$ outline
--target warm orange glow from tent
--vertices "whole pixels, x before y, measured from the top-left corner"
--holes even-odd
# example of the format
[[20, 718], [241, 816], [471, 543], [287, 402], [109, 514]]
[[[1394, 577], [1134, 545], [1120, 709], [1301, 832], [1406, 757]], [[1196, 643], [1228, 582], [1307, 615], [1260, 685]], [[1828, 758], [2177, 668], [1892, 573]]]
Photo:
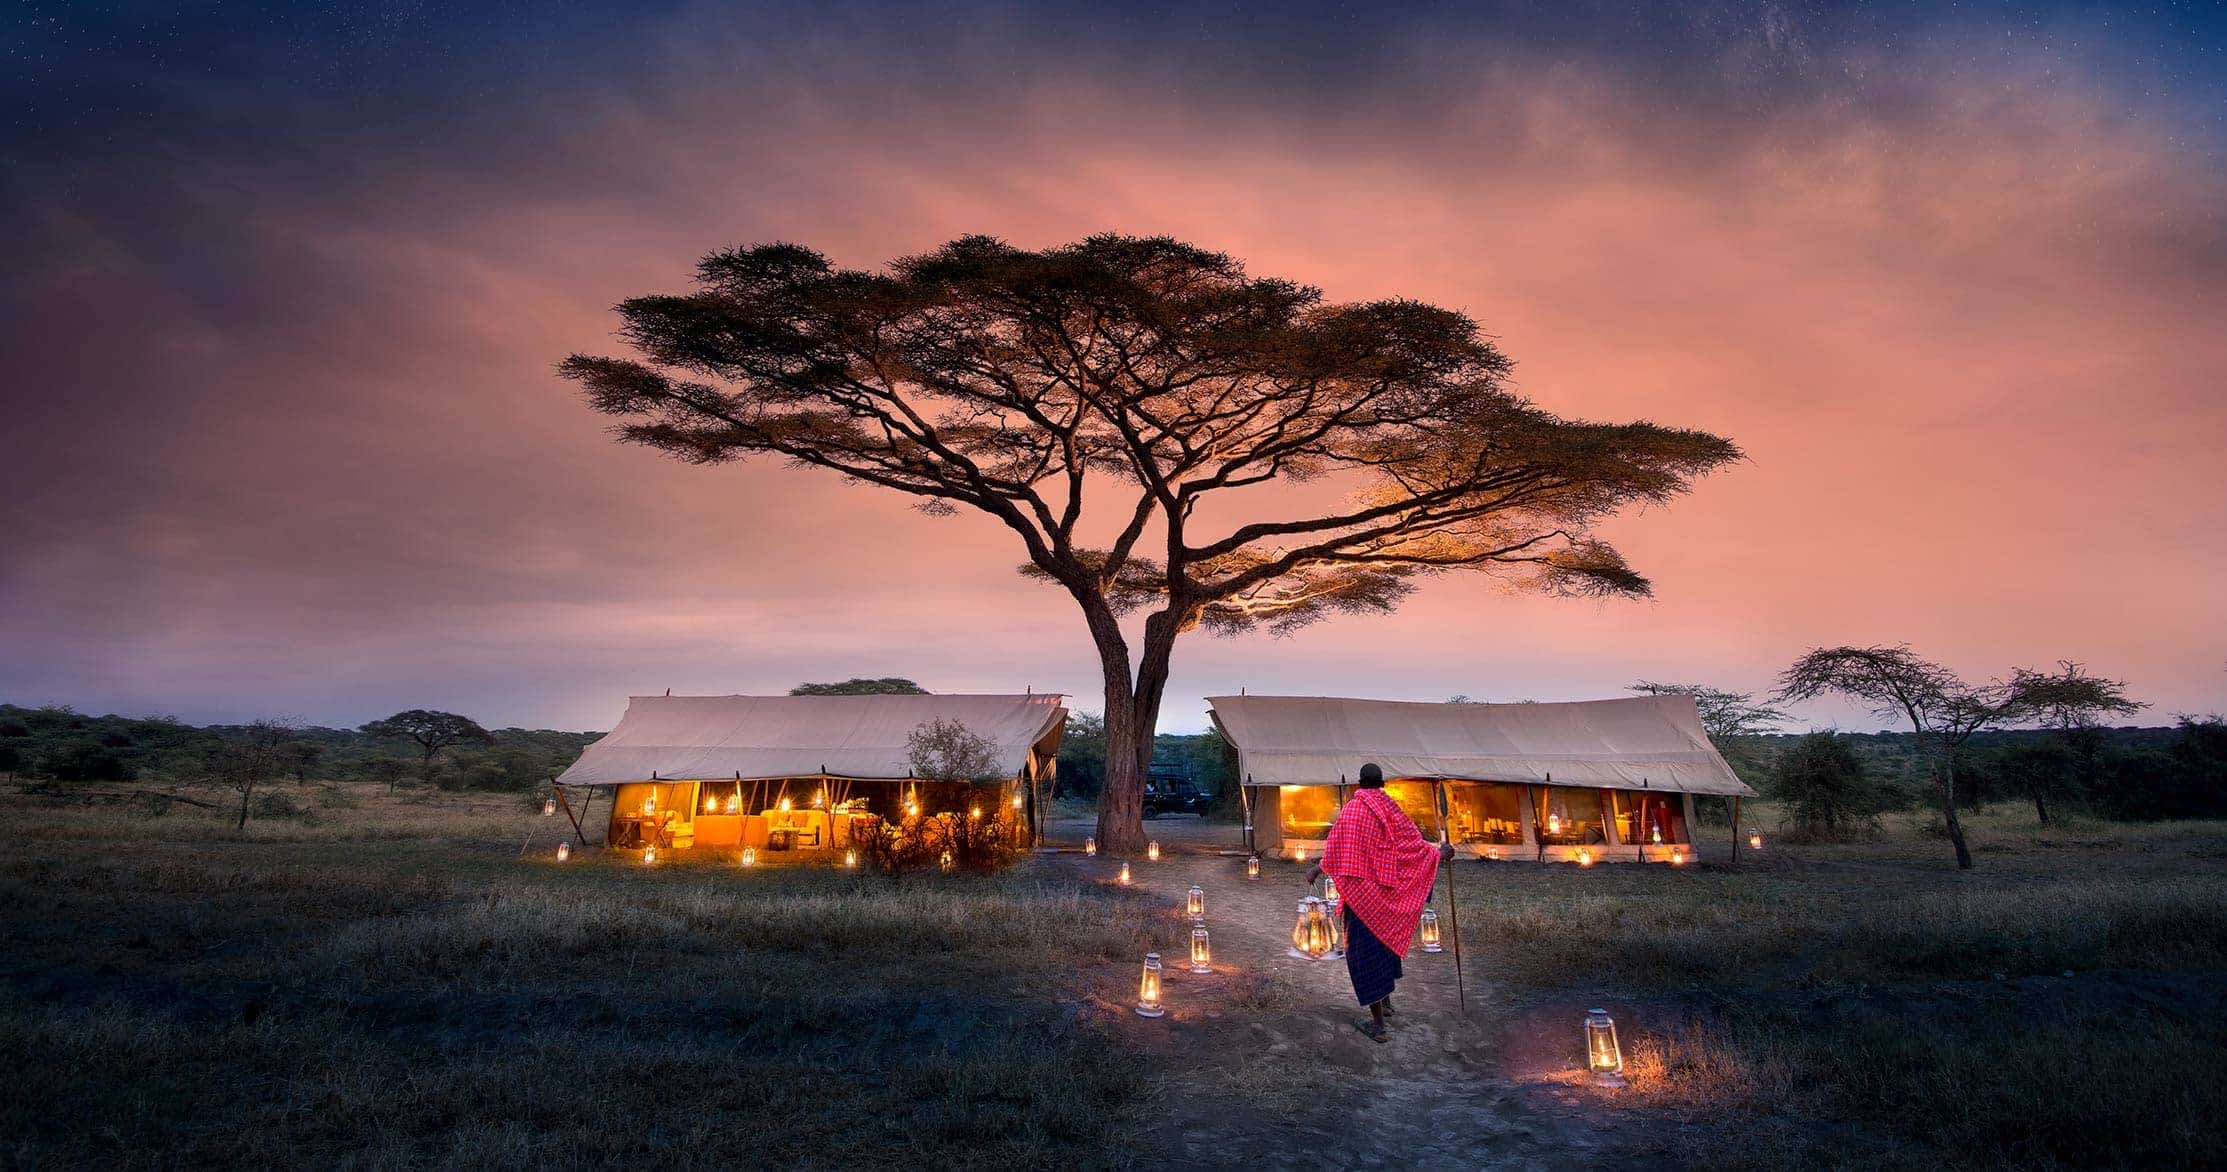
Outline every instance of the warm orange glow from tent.
[[717, 805], [715, 796], [707, 794], [704, 799], [703, 812], [707, 814], [711, 814], [717, 812]]
[[791, 798], [784, 796], [779, 799], [778, 805], [778, 809], [783, 812], [791, 811], [793, 804]]

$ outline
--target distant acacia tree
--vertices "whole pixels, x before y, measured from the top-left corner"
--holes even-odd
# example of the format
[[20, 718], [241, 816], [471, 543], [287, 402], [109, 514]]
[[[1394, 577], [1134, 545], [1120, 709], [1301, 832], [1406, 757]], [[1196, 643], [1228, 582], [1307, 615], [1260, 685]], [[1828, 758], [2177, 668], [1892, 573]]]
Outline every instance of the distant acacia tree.
[[299, 722], [287, 717], [253, 721], [236, 735], [227, 737], [216, 746], [211, 763], [212, 770], [220, 780], [241, 795], [236, 827], [243, 829], [249, 816], [253, 793], [259, 784], [280, 774], [285, 764], [287, 746], [292, 743], [300, 727]]
[[456, 714], [432, 710], [407, 710], [385, 719], [367, 723], [359, 730], [374, 737], [410, 741], [419, 747], [421, 758], [421, 776], [428, 785], [432, 783], [434, 762], [440, 751], [459, 744], [493, 744], [494, 736], [469, 718]]
[[[2108, 715], [2130, 715], [2148, 706], [2126, 696], [2124, 683], [2087, 674], [2080, 663], [2060, 660], [2057, 672], [2016, 671], [2007, 687], [2008, 697], [2028, 718], [2055, 733], [2070, 762], [2076, 765], [2082, 779], [2094, 777], [2104, 738], [2099, 718]], [[2061, 787], [2046, 772], [2049, 761], [2028, 755], [2012, 773], [2034, 803], [2039, 822], [2050, 823], [2048, 795]]]
[[792, 688], [789, 694], [795, 696], [864, 695], [883, 694], [931, 694], [909, 678], [887, 677], [876, 679], [856, 678], [834, 683], [802, 683]]
[[1847, 739], [1829, 731], [1803, 735], [1775, 759], [1767, 780], [1767, 789], [1781, 805], [1793, 827], [1806, 836], [1818, 839], [1838, 839], [1876, 824], [1878, 814], [1887, 804], [1882, 788], [1874, 783], [1860, 758]]
[[285, 744], [282, 754], [286, 771], [291, 774], [297, 783], [306, 783], [308, 773], [317, 767], [326, 755], [326, 746], [318, 741], [297, 738]]
[[1799, 701], [1836, 693], [1870, 705], [1875, 715], [1908, 720], [1919, 743], [1934, 756], [1933, 772], [1945, 827], [1960, 869], [1970, 869], [1973, 864], [1958, 815], [1956, 792], [1957, 750], [1981, 730], [2016, 719], [2023, 711], [2006, 686], [1968, 684], [1947, 668], [1917, 656], [1907, 645], [1819, 648], [1804, 655], [1781, 674], [1776, 698], [1782, 701]]
[[[699, 264], [695, 289], [622, 302], [623, 335], [640, 358], [573, 355], [560, 370], [584, 386], [593, 409], [623, 419], [622, 437], [699, 465], [765, 455], [911, 496], [930, 515], [974, 509], [1014, 532], [1026, 557], [1022, 572], [1055, 585], [1075, 600], [1101, 659], [1107, 753], [1097, 837], [1112, 852], [1141, 850], [1143, 784], [1176, 639], [1189, 630], [1287, 632], [1332, 614], [1390, 612], [1428, 574], [1497, 569], [1516, 587], [1565, 594], [1647, 596], [1651, 586], [1591, 527], [1629, 504], [1667, 502], [1740, 453], [1729, 440], [1694, 430], [1568, 421], [1535, 407], [1506, 386], [1511, 363], [1464, 314], [1405, 299], [1338, 305], [1296, 281], [1249, 275], [1235, 259], [1170, 239], [1105, 235], [1036, 252], [973, 236], [874, 271], [840, 270], [806, 247], [776, 243], [715, 253]], [[1346, 492], [1247, 492], [1305, 480]], [[1136, 646], [1122, 619], [1145, 611]]]
[[1758, 738], [1773, 732], [1791, 718], [1787, 713], [1758, 699], [1755, 694], [1723, 690], [1702, 685], [1643, 681], [1630, 685], [1628, 690], [1653, 695], [1683, 695], [1693, 697], [1702, 726], [1714, 746], [1740, 776], [1751, 781], [1763, 775], [1768, 763]]

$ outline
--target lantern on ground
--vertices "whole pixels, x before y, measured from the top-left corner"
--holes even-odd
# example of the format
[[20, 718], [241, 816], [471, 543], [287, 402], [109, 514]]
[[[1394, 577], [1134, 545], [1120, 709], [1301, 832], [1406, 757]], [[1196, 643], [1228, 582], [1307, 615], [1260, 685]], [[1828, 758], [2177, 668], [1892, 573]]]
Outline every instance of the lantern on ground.
[[1291, 936], [1290, 955], [1302, 959], [1319, 960], [1330, 954], [1335, 945], [1334, 931], [1323, 900], [1313, 896], [1305, 896], [1298, 901], [1297, 916]]
[[1295, 863], [1305, 863], [1307, 851], [1304, 847], [1298, 847], [1293, 849], [1292, 858]]
[[658, 854], [657, 849], [653, 844], [644, 848], [642, 860], [645, 865], [652, 865], [656, 863]]
[[1682, 865], [1686, 863], [1687, 857], [1684, 848], [1681, 846], [1673, 848], [1670, 860], [1673, 865]]
[[1094, 836], [1086, 836], [1084, 847], [1084, 852], [1087, 857], [1094, 857], [1097, 852], [1097, 845]]
[[569, 843], [560, 842], [556, 849], [556, 860], [560, 862], [568, 861], [570, 854]]
[[1189, 972], [1202, 974], [1212, 972], [1208, 929], [1201, 925], [1192, 929], [1190, 941], [1190, 957]]
[[545, 799], [542, 805], [542, 812], [543, 816], [553, 816], [556, 811], [556, 802], [554, 796]]
[[1138, 1015], [1154, 1019], [1165, 1014], [1161, 1002], [1162, 963], [1158, 952], [1146, 953], [1143, 966], [1138, 999], [1135, 1011]]
[[1426, 907], [1422, 910], [1419, 927], [1422, 950], [1427, 953], [1443, 952], [1439, 919], [1434, 909]]
[[1158, 861], [1160, 858], [1160, 847], [1156, 840], [1148, 842], [1147, 855], [1148, 861]]
[[1246, 864], [1246, 875], [1249, 880], [1256, 880], [1260, 877], [1261, 861], [1259, 855], [1255, 854], [1248, 857]]
[[854, 849], [850, 849], [845, 852], [843, 864], [846, 868], [855, 868], [858, 862], [858, 852]]
[[1589, 867], [1593, 865], [1594, 857], [1591, 849], [1581, 847], [1576, 854], [1575, 860], [1579, 867]]
[[1187, 891], [1186, 902], [1186, 914], [1195, 919], [1203, 919], [1206, 910], [1205, 897], [1202, 887], [1194, 885]]
[[1758, 850], [1762, 848], [1762, 837], [1759, 830], [1751, 830], [1748, 839], [1748, 844], [1751, 848]]
[[758, 854], [755, 847], [745, 847], [741, 849], [740, 864], [745, 867], [754, 867], [758, 860]]
[[942, 854], [940, 860], [940, 865], [942, 869], [947, 871], [953, 869], [955, 865], [954, 854], [949, 850], [945, 850]]
[[1498, 861], [1501, 857], [1501, 852], [1497, 846], [1492, 846], [1485, 849], [1485, 858], [1492, 861]]
[[1606, 1087], [1621, 1087], [1626, 1085], [1623, 1076], [1623, 1062], [1617, 1037], [1615, 1024], [1604, 1009], [1594, 1008], [1589, 1011], [1584, 1022], [1588, 1069], [1594, 1084]]
[[1125, 861], [1120, 866], [1118, 877], [1118, 882], [1125, 886], [1131, 884], [1131, 871], [1130, 864]]

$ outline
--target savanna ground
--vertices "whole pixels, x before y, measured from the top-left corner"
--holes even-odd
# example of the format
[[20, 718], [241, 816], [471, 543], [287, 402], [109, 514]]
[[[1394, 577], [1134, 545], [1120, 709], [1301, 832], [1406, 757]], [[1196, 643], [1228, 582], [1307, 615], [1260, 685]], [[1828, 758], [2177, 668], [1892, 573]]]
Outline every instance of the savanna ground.
[[[1470, 1012], [1457, 1011], [1451, 954], [1411, 955], [1391, 1045], [1362, 1039], [1340, 966], [1283, 955], [1301, 869], [1279, 862], [1248, 884], [1224, 826], [1170, 818], [1152, 824], [1169, 854], [1117, 888], [1113, 860], [1046, 854], [1001, 875], [879, 877], [820, 868], [659, 863], [587, 849], [562, 865], [548, 857], [562, 827], [515, 797], [389, 794], [372, 785], [277, 786], [299, 812], [254, 819], [243, 833], [215, 812], [0, 796], [0, 1070], [0, 1163], [9, 1166], [1043, 1165], [1498, 1166], [1646, 1163], [1671, 1167], [2145, 1167], [2220, 1163], [2227, 1090], [2227, 825], [2069, 825], [2040, 832], [2009, 808], [1972, 819], [1980, 870], [1958, 875], [1939, 840], [1900, 824], [1870, 843], [1742, 850], [1741, 866], [1552, 868], [1465, 860], [1454, 867]], [[1610, 1093], [1578, 1078], [1578, 1020], [1592, 1004], [1611, 1009], [1623, 1032], [1633, 1085]], [[1181, 972], [1184, 888], [1206, 888], [1217, 972]], [[1139, 957], [1157, 946], [1169, 962], [1166, 1018], [1131, 1014]]]

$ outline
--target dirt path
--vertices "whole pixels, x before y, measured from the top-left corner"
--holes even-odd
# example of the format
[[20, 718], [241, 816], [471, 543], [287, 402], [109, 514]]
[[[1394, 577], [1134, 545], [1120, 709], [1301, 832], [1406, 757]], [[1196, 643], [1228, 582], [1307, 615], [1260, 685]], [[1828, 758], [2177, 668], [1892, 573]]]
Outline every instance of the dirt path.
[[[1506, 1056], [1538, 1049], [1537, 1026], [1513, 1014], [1496, 989], [1470, 986], [1470, 1016], [1459, 1012], [1452, 952], [1411, 951], [1397, 995], [1392, 1042], [1377, 1045], [1354, 1028], [1367, 1015], [1355, 1003], [1342, 960], [1308, 961], [1287, 954], [1297, 899], [1306, 894], [1303, 866], [1270, 860], [1258, 881], [1245, 880], [1242, 859], [1207, 853], [1230, 847], [1231, 827], [1168, 818], [1147, 825], [1165, 848], [1161, 863], [1133, 862], [1133, 886], [1179, 907], [1193, 882], [1206, 891], [1216, 973], [1183, 973], [1181, 957], [1168, 956], [1167, 1018], [1124, 1022], [1122, 1031], [1155, 1058], [1163, 1091], [1137, 1153], [1143, 1159], [1194, 1165], [1241, 1163], [1265, 1167], [1406, 1167], [1428, 1162], [1458, 1167], [1561, 1168], [1602, 1155], [1604, 1140], [1623, 1148], [1586, 1107], [1598, 1094], [1564, 1073], [1513, 1074]], [[1119, 863], [1064, 854], [1054, 864], [1087, 881], [1111, 882]]]

